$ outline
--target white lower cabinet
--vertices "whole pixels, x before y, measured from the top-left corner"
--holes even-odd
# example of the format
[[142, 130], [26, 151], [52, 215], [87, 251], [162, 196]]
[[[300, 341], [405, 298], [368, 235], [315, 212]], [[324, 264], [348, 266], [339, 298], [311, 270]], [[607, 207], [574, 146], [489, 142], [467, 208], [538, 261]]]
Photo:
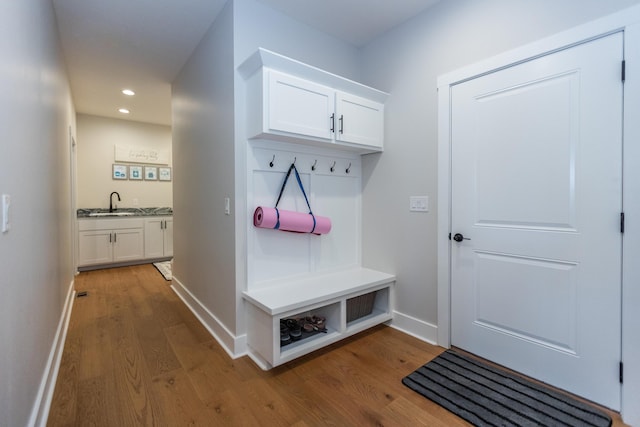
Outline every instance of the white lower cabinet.
[[173, 254], [173, 222], [172, 217], [155, 217], [145, 219], [144, 232], [144, 257], [149, 259], [152, 258], [156, 258], [171, 257]]
[[88, 219], [79, 221], [78, 230], [78, 267], [115, 263], [124, 263], [144, 258], [144, 231], [142, 219]]
[[[310, 277], [288, 282], [283, 282], [252, 291], [243, 292], [246, 302], [247, 324], [247, 341], [250, 357], [264, 369], [269, 369], [287, 362], [369, 328], [392, 319], [394, 276], [368, 269], [359, 268], [353, 270]], [[313, 316], [325, 319], [326, 331], [302, 332], [301, 339], [281, 341], [280, 320], [293, 319], [302, 319]]]

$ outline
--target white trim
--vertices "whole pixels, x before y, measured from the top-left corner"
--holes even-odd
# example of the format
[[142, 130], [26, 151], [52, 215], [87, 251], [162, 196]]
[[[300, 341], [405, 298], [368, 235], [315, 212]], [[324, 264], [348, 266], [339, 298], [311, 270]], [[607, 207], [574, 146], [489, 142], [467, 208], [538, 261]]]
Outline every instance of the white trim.
[[267, 371], [273, 368], [273, 366], [260, 356], [260, 354], [253, 349], [253, 348], [249, 346], [248, 349], [248, 355], [250, 359], [252, 359], [255, 364], [264, 371]]
[[[627, 76], [640, 77], [638, 66], [640, 56], [640, 6], [635, 6], [605, 17], [443, 75], [438, 78], [438, 241], [438, 344], [448, 348], [450, 344], [450, 242], [448, 238], [450, 230], [450, 187], [451, 169], [450, 142], [450, 91], [452, 86], [460, 82], [605, 35], [620, 30], [625, 30], [625, 57], [627, 64]], [[640, 280], [640, 266], [636, 261], [640, 256], [640, 228], [629, 220], [640, 217], [640, 178], [637, 166], [640, 162], [640, 124], [636, 118], [640, 115], [640, 87], [636, 88], [637, 80], [627, 78], [625, 85], [624, 160], [624, 186], [625, 214], [628, 220], [624, 240], [622, 347], [625, 376], [622, 386], [621, 414], [624, 422], [633, 425], [640, 425], [640, 407], [636, 404], [640, 391], [640, 340], [633, 326], [640, 324], [640, 289], [637, 285]]]
[[409, 335], [431, 344], [436, 345], [438, 332], [438, 328], [437, 326], [400, 312], [394, 310], [393, 314], [393, 318], [389, 326], [402, 332]]
[[64, 305], [51, 349], [40, 384], [36, 398], [31, 413], [27, 426], [46, 426], [51, 403], [55, 388], [67, 333], [75, 295], [73, 280], [69, 286]]
[[231, 358], [235, 359], [247, 354], [247, 345], [246, 334], [236, 336], [214, 315], [174, 276], [171, 287], [178, 296], [227, 353]]
[[450, 209], [451, 203], [450, 199], [451, 181], [450, 110], [450, 87], [438, 87], [438, 198], [437, 207], [438, 211], [437, 248], [437, 267], [438, 335], [437, 344], [446, 348], [450, 348], [450, 243], [448, 236], [451, 230], [450, 223], [451, 214]]
[[640, 398], [640, 341], [637, 325], [640, 325], [640, 266], [637, 261], [640, 257], [640, 228], [638, 220], [640, 216], [640, 151], [640, 123], [637, 118], [640, 112], [640, 23], [625, 27], [625, 51], [626, 71], [624, 117], [623, 199], [626, 222], [623, 246], [622, 357], [624, 364], [624, 380], [621, 403], [623, 418], [627, 424], [640, 426], [640, 406], [638, 402]]
[[471, 79], [491, 72], [566, 48], [615, 32], [622, 30], [629, 25], [640, 20], [640, 6], [635, 6], [568, 30], [506, 52], [447, 73], [438, 77], [437, 82], [438, 88], [447, 87], [456, 83]]

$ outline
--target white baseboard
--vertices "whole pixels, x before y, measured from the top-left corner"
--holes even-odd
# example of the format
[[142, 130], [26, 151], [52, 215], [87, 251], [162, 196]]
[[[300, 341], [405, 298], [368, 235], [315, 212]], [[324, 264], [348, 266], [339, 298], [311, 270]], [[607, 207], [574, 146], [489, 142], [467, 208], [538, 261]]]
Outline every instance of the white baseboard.
[[437, 346], [437, 326], [399, 312], [394, 310], [393, 319], [390, 326], [400, 331], [426, 342]]
[[264, 371], [269, 371], [272, 367], [273, 366], [269, 363], [250, 347], [248, 349], [247, 355], [248, 355], [250, 359], [252, 359], [254, 363]]
[[223, 323], [202, 304], [174, 275], [171, 287], [178, 296], [193, 313], [196, 317], [223, 348], [228, 354], [233, 359], [246, 355], [247, 351], [246, 335], [236, 336], [230, 331], [226, 327]]
[[28, 426], [35, 426], [42, 427], [46, 426], [47, 421], [57, 379], [67, 333], [75, 295], [74, 282], [71, 280], [68, 290], [64, 305], [51, 349], [36, 398], [31, 413]]

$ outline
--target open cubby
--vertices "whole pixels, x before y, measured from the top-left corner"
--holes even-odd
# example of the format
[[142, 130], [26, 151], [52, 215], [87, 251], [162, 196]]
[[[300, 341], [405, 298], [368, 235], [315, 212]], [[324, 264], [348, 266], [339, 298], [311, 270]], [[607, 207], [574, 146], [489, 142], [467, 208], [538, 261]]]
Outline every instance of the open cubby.
[[347, 301], [347, 323], [346, 325], [347, 329], [365, 329], [361, 326], [369, 327], [370, 323], [379, 317], [386, 318], [390, 313], [390, 287], [386, 287], [381, 289], [352, 298]]

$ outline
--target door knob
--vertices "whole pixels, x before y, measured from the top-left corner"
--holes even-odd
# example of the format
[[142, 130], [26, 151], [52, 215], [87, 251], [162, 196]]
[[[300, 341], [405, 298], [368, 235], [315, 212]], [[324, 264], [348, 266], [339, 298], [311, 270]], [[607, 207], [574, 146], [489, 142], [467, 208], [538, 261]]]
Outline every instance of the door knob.
[[466, 238], [461, 234], [460, 233], [456, 233], [453, 237], [453, 241], [454, 240], [457, 242], [462, 242], [464, 240], [470, 240], [470, 238]]

